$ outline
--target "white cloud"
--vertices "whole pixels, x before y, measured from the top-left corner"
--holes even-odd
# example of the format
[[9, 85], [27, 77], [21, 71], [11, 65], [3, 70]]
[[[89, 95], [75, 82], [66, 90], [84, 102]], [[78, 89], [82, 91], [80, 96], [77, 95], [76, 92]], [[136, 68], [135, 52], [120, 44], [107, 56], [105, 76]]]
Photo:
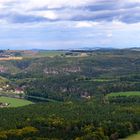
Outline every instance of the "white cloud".
[[[59, 47], [66, 46], [85, 46], [97, 46], [109, 44], [116, 45], [120, 43], [120, 46], [127, 42], [131, 41], [135, 44], [139, 44], [140, 28], [140, 0], [0, 0], [0, 29], [1, 33], [0, 36], [1, 40], [5, 39], [10, 38], [10, 40], [0, 41], [0, 46], [24, 46], [24, 45], [33, 47], [54, 46], [54, 47], [58, 45]], [[12, 39], [15, 38], [15, 40]]]
[[0, 0], [0, 5], [4, 5], [8, 3], [15, 3], [16, 8], [15, 6], [15, 8], [23, 10], [30, 10], [36, 8], [44, 8], [42, 7], [50, 8], [54, 8], [69, 7], [77, 7], [82, 6], [89, 5], [89, 3], [92, 3], [96, 1], [97, 0]]
[[[140, 6], [139, 4], [140, 0], [122, 0], [124, 1], [118, 0], [111, 0], [110, 2], [107, 0], [0, 0], [0, 15], [3, 14], [7, 13], [6, 18], [13, 18], [13, 14], [15, 19], [16, 13], [18, 17], [20, 19], [26, 16], [37, 16], [48, 19], [53, 20], [58, 19], [56, 20], [61, 20], [66, 21], [64, 20], [77, 21], [82, 21], [87, 20], [97, 22], [107, 21], [109, 22], [115, 19], [123, 22], [130, 23], [139, 22], [139, 18]], [[80, 26], [87, 27], [94, 26], [89, 23], [78, 23], [80, 24], [76, 27]], [[33, 21], [28, 19], [30, 18], [24, 18], [27, 19], [27, 22]], [[20, 18], [19, 17], [21, 15], [25, 15]], [[8, 20], [11, 21], [18, 21], [16, 20]], [[4, 16], [0, 16], [1, 19]], [[133, 13], [133, 15], [130, 14]], [[41, 21], [36, 21], [39, 22]]]
[[107, 36], [109, 38], [113, 36], [113, 34], [112, 33], [108, 33]]
[[[75, 15], [74, 13], [75, 9], [74, 11], [68, 10], [64, 11], [66, 10], [60, 11], [58, 10], [56, 11], [51, 8], [64, 8], [64, 9], [69, 7], [70, 8], [75, 8], [77, 7], [89, 5], [89, 3], [96, 1], [94, 0], [0, 0], [0, 14], [4, 14], [6, 13], [10, 14], [8, 15], [10, 18], [10, 15], [24, 15], [38, 16], [46, 18], [52, 20], [59, 18], [62, 20], [65, 19], [63, 20], [67, 19], [72, 18], [73, 15]], [[44, 10], [39, 10], [42, 8], [44, 8]]]
[[42, 11], [34, 12], [35, 15], [39, 16], [50, 19], [54, 20], [58, 18], [58, 16], [56, 12], [48, 10], [49, 11]]
[[85, 5], [91, 3], [89, 2], [93, 2], [96, 0], [26, 0], [27, 6], [27, 7], [32, 8], [30, 7], [37, 8], [47, 6], [49, 8], [58, 8], [70, 6], [71, 7], [75, 7]]
[[14, 2], [18, 0], [0, 0], [0, 4], [1, 3]]
[[98, 25], [100, 23], [94, 22], [83, 21], [76, 23], [75, 27], [78, 28], [88, 28]]
[[140, 0], [125, 0], [126, 2], [130, 2], [135, 3], [133, 2], [140, 3]]

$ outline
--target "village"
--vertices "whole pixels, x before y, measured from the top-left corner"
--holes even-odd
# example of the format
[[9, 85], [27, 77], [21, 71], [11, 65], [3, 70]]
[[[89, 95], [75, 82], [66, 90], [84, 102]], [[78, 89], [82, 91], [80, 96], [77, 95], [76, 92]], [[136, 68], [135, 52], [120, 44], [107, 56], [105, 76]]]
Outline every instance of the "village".
[[0, 93], [5, 92], [5, 93], [9, 93], [22, 94], [24, 93], [24, 90], [22, 88], [18, 87], [14, 89], [9, 87], [11, 86], [7, 84], [8, 85], [1, 86], [0, 89]]
[[13, 60], [22, 60], [22, 57], [21, 57], [19, 52], [13, 52], [9, 50], [0, 50], [0, 61], [4, 61]]
[[[22, 98], [24, 94], [24, 90], [22, 88], [18, 87], [14, 89], [10, 88], [10, 85], [6, 84], [8, 85], [1, 86], [0, 89], [0, 97], [9, 97], [18, 98]], [[0, 100], [0, 108], [2, 108], [9, 107], [10, 103], [6, 102], [1, 102]]]

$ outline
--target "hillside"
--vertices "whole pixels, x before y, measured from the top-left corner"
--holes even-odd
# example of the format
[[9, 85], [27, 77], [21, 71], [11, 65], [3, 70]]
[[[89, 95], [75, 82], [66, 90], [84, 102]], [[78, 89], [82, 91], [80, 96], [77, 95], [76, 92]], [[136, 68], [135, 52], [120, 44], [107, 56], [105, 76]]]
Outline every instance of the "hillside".
[[6, 78], [12, 82], [15, 86], [15, 84], [24, 89], [26, 94], [32, 96], [39, 96], [53, 99], [62, 100], [73, 97], [75, 98], [93, 96], [99, 93], [105, 94], [110, 92], [123, 91], [131, 91], [136, 90], [136, 91], [140, 90], [139, 84], [140, 84], [140, 51], [122, 50], [94, 50], [96, 51], [87, 52], [87, 57], [79, 57], [81, 56], [76, 57], [71, 54], [70, 53], [71, 57], [67, 57], [67, 52], [65, 56], [46, 57], [46, 55], [43, 57], [39, 57], [25, 58], [22, 60], [0, 61], [0, 66], [1, 70], [0, 75]]
[[25, 139], [42, 140], [100, 140], [117, 140], [120, 138], [124, 138], [139, 131], [140, 131], [140, 72], [140, 51], [130, 50], [131, 49], [117, 50], [112, 49], [106, 50], [94, 50], [90, 51], [84, 50], [75, 50], [59, 52], [37, 51], [32, 57], [28, 51], [28, 58], [24, 50], [24, 55], [22, 60], [16, 60], [0, 61], [0, 96], [0, 121], [0, 133], [0, 139], [5, 140], [21, 140]]

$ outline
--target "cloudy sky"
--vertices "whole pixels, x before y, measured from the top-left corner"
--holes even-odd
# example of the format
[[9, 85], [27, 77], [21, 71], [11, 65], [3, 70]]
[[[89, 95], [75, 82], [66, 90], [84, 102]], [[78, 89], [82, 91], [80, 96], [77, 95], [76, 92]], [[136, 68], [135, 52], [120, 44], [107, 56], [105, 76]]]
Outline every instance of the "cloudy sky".
[[132, 47], [140, 47], [140, 0], [0, 0], [0, 49], [30, 49], [34, 48], [49, 49], [63, 49], [72, 48], [95, 47], [113, 47], [117, 48]]

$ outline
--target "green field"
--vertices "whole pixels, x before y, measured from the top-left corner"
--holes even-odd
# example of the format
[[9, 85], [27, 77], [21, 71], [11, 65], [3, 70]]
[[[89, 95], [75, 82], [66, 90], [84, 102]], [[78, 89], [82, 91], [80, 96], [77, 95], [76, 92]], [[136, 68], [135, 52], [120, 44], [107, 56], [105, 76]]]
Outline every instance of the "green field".
[[18, 107], [28, 105], [33, 103], [29, 101], [24, 99], [20, 99], [7, 97], [0, 97], [0, 102], [3, 103], [9, 103], [10, 104], [9, 107]]
[[40, 51], [37, 55], [41, 57], [51, 57], [60, 56], [65, 53], [62, 51]]
[[140, 91], [132, 91], [128, 92], [123, 92], [111, 93], [106, 96], [111, 97], [123, 96], [127, 96], [125, 97], [132, 96], [140, 96]]
[[140, 131], [139, 133], [132, 135], [127, 138], [121, 140], [140, 140]]

